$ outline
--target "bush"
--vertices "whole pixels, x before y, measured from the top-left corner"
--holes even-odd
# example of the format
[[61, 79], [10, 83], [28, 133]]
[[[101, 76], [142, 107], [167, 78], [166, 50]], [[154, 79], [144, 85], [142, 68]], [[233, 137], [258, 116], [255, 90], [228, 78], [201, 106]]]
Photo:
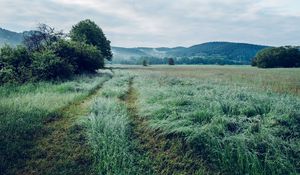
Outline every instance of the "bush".
[[33, 69], [33, 73], [34, 79], [41, 80], [42, 80], [63, 79], [68, 78], [72, 75], [73, 75], [74, 68], [73, 67], [68, 61], [63, 59], [63, 58], [56, 56], [54, 52], [50, 50], [44, 50], [46, 51], [39, 52], [35, 52], [33, 55], [33, 63], [32, 65]]
[[8, 83], [12, 83], [16, 81], [14, 80], [16, 76], [14, 70], [11, 66], [6, 66], [8, 67], [5, 67], [1, 69], [0, 70], [0, 84]]
[[53, 52], [58, 56], [67, 60], [73, 65], [75, 73], [79, 74], [85, 72], [95, 72], [96, 70], [104, 67], [104, 59], [102, 55], [100, 50], [97, 49], [97, 47], [83, 43], [78, 42], [61, 40], [53, 45], [51, 49], [55, 51]]
[[39, 25], [38, 30], [25, 33], [23, 44], [26, 46], [18, 46], [14, 48], [7, 45], [0, 49], [0, 83], [24, 83], [30, 81], [61, 79], [65, 79], [75, 74], [90, 73], [94, 73], [99, 69], [104, 68], [104, 58], [111, 60], [112, 55], [111, 52], [110, 43], [106, 38], [101, 29], [93, 22], [89, 20], [85, 20], [74, 26], [70, 34], [72, 41], [66, 40], [64, 32], [58, 31], [44, 24]]
[[11, 47], [7, 45], [0, 49], [0, 79], [0, 83], [11, 82], [23, 83], [25, 82], [31, 79], [31, 65], [32, 61], [30, 53], [27, 51], [25, 47], [21, 46], [14, 48]]
[[252, 60], [252, 66], [256, 66], [262, 68], [267, 68], [286, 67], [300, 67], [300, 53], [298, 49], [293, 47], [279, 47], [277, 48], [273, 47], [271, 48], [267, 48], [257, 53], [256, 57]]

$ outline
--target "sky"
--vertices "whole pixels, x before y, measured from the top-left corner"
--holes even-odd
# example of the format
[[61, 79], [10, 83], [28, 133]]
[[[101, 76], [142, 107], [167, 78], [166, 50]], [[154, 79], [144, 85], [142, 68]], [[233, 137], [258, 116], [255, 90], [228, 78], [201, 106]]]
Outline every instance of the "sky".
[[90, 19], [96, 22], [102, 29], [113, 46], [132, 47], [165, 47], [188, 46], [201, 43], [213, 41], [221, 41], [242, 42], [274, 46], [287, 45], [300, 45], [300, 0], [0, 0], [0, 27], [18, 32], [35, 29], [38, 23], [45, 23], [59, 30], [68, 32], [73, 25], [84, 19]]

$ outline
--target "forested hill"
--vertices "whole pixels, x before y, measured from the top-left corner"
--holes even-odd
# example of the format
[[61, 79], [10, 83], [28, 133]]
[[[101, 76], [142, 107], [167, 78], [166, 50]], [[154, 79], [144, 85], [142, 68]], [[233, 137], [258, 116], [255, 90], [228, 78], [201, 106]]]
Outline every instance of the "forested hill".
[[266, 46], [255, 45], [251, 44], [240, 43], [222, 42], [208, 42], [210, 43], [206, 43], [193, 46], [182, 50], [173, 54], [175, 56], [188, 56], [209, 55], [218, 55], [225, 56], [229, 59], [236, 60], [248, 61], [254, 57], [257, 52], [266, 47]]
[[3, 46], [5, 43], [10, 45], [14, 45], [14, 46], [21, 43], [23, 38], [23, 33], [19, 33], [10, 31], [5, 29], [0, 28], [0, 46]]
[[153, 64], [161, 64], [158, 62], [162, 62], [166, 61], [162, 58], [175, 58], [177, 63], [182, 64], [249, 64], [258, 51], [267, 47], [267, 46], [256, 45], [252, 44], [241, 43], [223, 42], [210, 42], [196, 45], [186, 48], [187, 47], [165, 48], [127, 48], [113, 47], [114, 58], [116, 63], [129, 63], [140, 62], [143, 58]]
[[[267, 46], [256, 45], [252, 44], [239, 43], [227, 42], [210, 42], [188, 47], [178, 47], [172, 48], [162, 47], [158, 48], [140, 47], [132, 48], [116, 47], [112, 47], [112, 51], [114, 55], [113, 59], [113, 63], [130, 64], [140, 64], [144, 60], [151, 64], [165, 64], [168, 58], [174, 58], [176, 64], [250, 64], [252, 59], [256, 54], [259, 51]], [[23, 38], [23, 33], [19, 33], [0, 28], [0, 46], [3, 46], [5, 43], [14, 46], [21, 43]]]

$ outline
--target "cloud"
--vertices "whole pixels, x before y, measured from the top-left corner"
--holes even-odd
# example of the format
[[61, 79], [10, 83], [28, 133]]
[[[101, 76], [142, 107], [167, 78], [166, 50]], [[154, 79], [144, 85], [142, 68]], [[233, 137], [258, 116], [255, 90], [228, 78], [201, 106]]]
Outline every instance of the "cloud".
[[300, 21], [300, 1], [296, 0], [225, 0], [167, 0], [163, 1], [159, 0], [145, 0], [141, 1], [137, 0], [33, 0], [29, 1], [19, 0], [0, 0], [0, 26], [9, 29], [19, 31], [32, 29], [37, 23], [42, 22], [67, 31], [76, 23], [81, 20], [88, 18], [95, 21], [102, 28], [113, 45], [132, 47], [139, 46], [176, 46], [180, 45], [187, 46], [203, 42], [219, 40], [226, 41], [247, 42], [272, 45], [299, 45], [300, 31], [299, 25]]

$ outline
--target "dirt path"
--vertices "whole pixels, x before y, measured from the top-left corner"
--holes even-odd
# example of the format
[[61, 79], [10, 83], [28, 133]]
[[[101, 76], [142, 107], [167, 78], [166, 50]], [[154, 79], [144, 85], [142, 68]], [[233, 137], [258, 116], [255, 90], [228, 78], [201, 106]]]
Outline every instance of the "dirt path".
[[195, 158], [192, 154], [188, 152], [188, 147], [182, 139], [178, 137], [174, 136], [163, 136], [160, 131], [150, 129], [148, 121], [146, 119], [139, 116], [137, 106], [138, 94], [137, 90], [133, 86], [133, 79], [131, 79], [129, 85], [129, 90], [125, 101], [127, 105], [129, 113], [131, 118], [133, 130], [133, 138], [139, 142], [139, 146], [140, 152], [148, 152], [149, 157], [152, 161], [155, 174], [168, 175], [179, 174], [183, 175], [184, 174], [188, 175], [193, 174], [209, 174], [201, 161], [201, 160]]
[[78, 119], [83, 116], [87, 116], [89, 113], [89, 106], [91, 106], [93, 99], [99, 95], [101, 88], [104, 83], [102, 83], [84, 99], [76, 102], [62, 109], [58, 113], [60, 117], [54, 116], [52, 120], [47, 121], [46, 126], [46, 130], [49, 130], [49, 134], [37, 141], [37, 145], [31, 152], [31, 160], [27, 161], [27, 167], [17, 174], [44, 175], [56, 175], [61, 174], [65, 175], [70, 174], [70, 175], [77, 174], [93, 174], [92, 158], [89, 146], [87, 143], [87, 139], [84, 125], [78, 123]]

